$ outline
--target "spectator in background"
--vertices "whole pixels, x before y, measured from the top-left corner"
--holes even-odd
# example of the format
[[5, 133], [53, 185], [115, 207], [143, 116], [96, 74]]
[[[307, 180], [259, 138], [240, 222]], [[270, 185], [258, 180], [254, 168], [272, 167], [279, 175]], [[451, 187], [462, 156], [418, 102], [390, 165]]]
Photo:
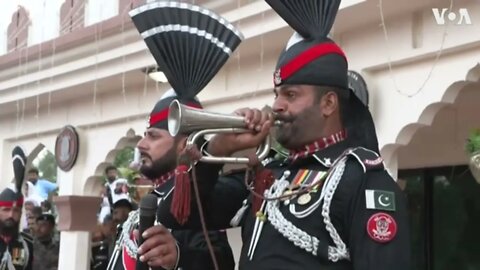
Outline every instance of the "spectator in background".
[[59, 242], [54, 239], [55, 219], [53, 215], [49, 214], [43, 214], [36, 218], [36, 223], [37, 227], [33, 244], [34, 248], [34, 254], [35, 258], [33, 262], [33, 270], [57, 270], [58, 266], [59, 248]]
[[118, 199], [114, 204], [113, 207], [113, 213], [112, 215], [115, 226], [121, 225], [121, 224], [127, 220], [129, 213], [133, 210], [135, 210], [135, 207], [131, 202], [128, 196], [129, 195], [127, 195], [122, 198]]
[[41, 206], [43, 214], [44, 213], [53, 214], [51, 202], [47, 200], [46, 200], [42, 202], [41, 201]]
[[102, 193], [103, 199], [99, 216], [99, 222], [103, 224], [103, 220], [107, 215], [112, 214], [113, 198], [112, 198], [115, 187], [115, 183], [118, 177], [118, 171], [116, 167], [112, 165], [106, 167], [104, 172], [106, 181], [104, 189]]
[[36, 233], [37, 227], [37, 223], [36, 221], [38, 217], [42, 215], [42, 208], [37, 206], [36, 206], [29, 210], [26, 210], [27, 228], [23, 231], [27, 233], [28, 233], [34, 237]]
[[102, 224], [98, 226], [96, 230], [92, 234], [91, 268], [89, 269], [96, 270], [103, 270], [107, 269], [109, 259], [113, 251], [115, 242], [116, 232], [116, 228], [111, 215], [107, 215], [104, 219]]
[[116, 167], [112, 165], [109, 165], [105, 170], [105, 175], [108, 183], [110, 184], [118, 178], [118, 171]]
[[54, 191], [58, 188], [57, 184], [51, 182], [45, 179], [39, 179], [39, 173], [38, 169], [34, 168], [33, 168], [28, 171], [28, 181], [33, 184], [36, 190], [36, 192], [42, 199], [42, 201], [47, 200], [48, 200], [49, 196], [50, 193]]
[[22, 217], [22, 223], [21, 221], [22, 228], [22, 232], [24, 232], [29, 233], [28, 218], [29, 215], [34, 207], [37, 206], [35, 200], [31, 200], [28, 198], [26, 198], [23, 205], [24, 209]]
[[25, 212], [27, 213], [31, 212], [34, 207], [39, 205], [34, 205], [36, 204], [35, 201], [33, 201], [26, 199], [24, 205]]

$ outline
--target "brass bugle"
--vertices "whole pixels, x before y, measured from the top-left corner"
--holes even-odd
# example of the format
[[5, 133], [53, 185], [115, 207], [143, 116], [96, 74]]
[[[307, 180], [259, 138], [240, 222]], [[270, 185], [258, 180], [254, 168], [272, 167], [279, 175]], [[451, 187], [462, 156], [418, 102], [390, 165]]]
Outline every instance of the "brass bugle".
[[[173, 136], [180, 134], [189, 134], [187, 141], [187, 146], [195, 144], [197, 140], [208, 134], [231, 133], [241, 133], [252, 132], [246, 128], [245, 118], [242, 116], [209, 112], [201, 109], [193, 108], [182, 104], [177, 100], [173, 100], [169, 107], [168, 126], [169, 133]], [[224, 163], [245, 164], [249, 163], [249, 159], [244, 157], [219, 157], [202, 154], [200, 161], [211, 163]], [[263, 144], [258, 147], [256, 153], [259, 160], [263, 160], [269, 153], [271, 145], [271, 139], [268, 135]], [[276, 120], [273, 125], [281, 125], [282, 121]]]

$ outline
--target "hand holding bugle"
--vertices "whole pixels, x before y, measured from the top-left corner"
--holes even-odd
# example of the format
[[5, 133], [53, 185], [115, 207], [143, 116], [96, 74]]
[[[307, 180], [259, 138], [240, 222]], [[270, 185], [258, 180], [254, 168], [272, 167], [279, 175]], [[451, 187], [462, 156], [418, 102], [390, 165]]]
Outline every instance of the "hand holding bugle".
[[238, 110], [235, 115], [208, 112], [203, 110], [186, 106], [175, 100], [170, 105], [169, 111], [168, 126], [169, 131], [172, 136], [180, 134], [188, 134], [187, 146], [193, 146], [201, 138], [205, 135], [212, 134], [217, 134], [222, 140], [222, 148], [212, 152], [208, 151], [211, 155], [202, 155], [200, 161], [212, 163], [225, 163], [248, 164], [251, 159], [244, 157], [230, 157], [231, 154], [237, 151], [250, 148], [257, 147], [256, 155], [258, 160], [262, 160], [268, 155], [271, 145], [271, 140], [269, 132], [272, 125], [277, 126], [282, 125], [282, 121], [275, 120], [275, 115], [265, 111], [246, 109]]

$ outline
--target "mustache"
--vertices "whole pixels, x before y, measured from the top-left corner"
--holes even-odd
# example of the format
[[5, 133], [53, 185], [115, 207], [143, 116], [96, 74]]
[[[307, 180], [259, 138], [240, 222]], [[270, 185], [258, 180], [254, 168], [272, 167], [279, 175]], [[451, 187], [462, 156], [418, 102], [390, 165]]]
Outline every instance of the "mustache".
[[15, 225], [16, 223], [16, 222], [13, 218], [9, 218], [5, 220], [4, 223], [10, 225]]
[[291, 115], [281, 114], [276, 114], [275, 116], [275, 120], [278, 120], [286, 123], [289, 122], [293, 122], [295, 119], [295, 117]]
[[140, 152], [140, 159], [147, 158], [151, 160], [152, 160], [151, 156], [147, 153], [145, 152]]

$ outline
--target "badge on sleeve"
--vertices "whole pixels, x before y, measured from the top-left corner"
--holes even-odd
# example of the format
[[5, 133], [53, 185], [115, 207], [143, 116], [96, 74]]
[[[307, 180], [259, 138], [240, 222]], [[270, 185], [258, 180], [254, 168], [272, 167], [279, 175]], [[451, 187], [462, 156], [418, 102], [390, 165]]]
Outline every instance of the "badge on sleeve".
[[367, 190], [369, 189], [365, 190], [366, 206], [367, 209], [373, 209], [389, 211], [394, 211], [396, 210], [395, 201], [395, 193], [393, 192], [381, 190]]
[[384, 213], [376, 213], [370, 217], [367, 223], [367, 231], [369, 236], [375, 241], [381, 243], [386, 243], [394, 239], [396, 235], [397, 231], [397, 225], [393, 217], [388, 214]]

